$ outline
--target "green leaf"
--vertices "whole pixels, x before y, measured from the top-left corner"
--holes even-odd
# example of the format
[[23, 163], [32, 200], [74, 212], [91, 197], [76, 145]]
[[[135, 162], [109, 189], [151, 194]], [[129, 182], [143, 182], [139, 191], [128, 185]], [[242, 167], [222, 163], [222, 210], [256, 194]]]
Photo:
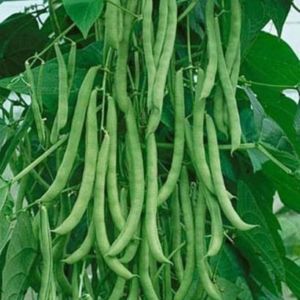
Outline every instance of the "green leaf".
[[85, 39], [86, 38], [90, 29], [96, 20], [100, 15], [102, 11], [103, 7], [103, 0], [82, 0], [78, 1], [68, 0], [63, 0], [63, 4], [67, 12], [70, 17], [78, 27], [82, 33]]
[[[77, 94], [83, 79], [89, 68], [102, 63], [102, 42], [95, 42], [83, 49], [77, 51], [76, 68], [73, 84], [69, 101], [71, 106], [75, 103]], [[58, 84], [59, 80], [58, 75], [58, 68], [57, 59], [55, 58], [45, 62], [43, 73], [43, 83], [42, 87], [43, 103], [47, 109], [47, 112], [53, 116], [56, 115], [58, 94]], [[0, 87], [19, 93], [25, 94], [29, 94], [28, 88], [24, 81], [17, 77], [11, 77], [0, 80]], [[35, 80], [37, 80], [40, 67], [37, 67], [32, 70]], [[68, 54], [64, 54], [65, 59], [67, 60]], [[26, 76], [24, 73], [24, 77], [26, 80]]]
[[0, 53], [0, 78], [11, 76], [19, 73], [24, 70], [24, 61], [38, 52], [44, 47], [48, 39], [49, 38], [40, 31], [38, 22], [36, 18], [29, 14], [18, 14], [20, 13], [12, 15], [0, 24], [0, 34], [1, 38]]
[[246, 56], [242, 64], [240, 74], [245, 75], [247, 80], [269, 85], [291, 86], [295, 86], [299, 83], [300, 73], [300, 66], [299, 59], [289, 45], [279, 38], [270, 34], [263, 32], [261, 32], [248, 51]]
[[291, 2], [284, 0], [265, 0], [265, 4], [267, 9], [267, 11], [271, 18], [277, 30], [279, 36], [281, 35], [283, 26], [287, 17], [288, 14], [291, 6]]
[[13, 137], [6, 142], [4, 146], [0, 149], [0, 155], [1, 159], [0, 164], [0, 173], [1, 175], [4, 171], [10, 159], [16, 148], [20, 142], [27, 132], [33, 121], [33, 116], [32, 111], [33, 110], [29, 109], [26, 114], [23, 122], [18, 128], [15, 133]]
[[241, 1], [242, 7], [242, 22], [241, 41], [241, 45], [243, 57], [245, 52], [249, 46], [263, 27], [267, 24], [270, 19], [267, 12], [264, 2], [260, 0], [254, 0], [250, 1], [246, 0]]
[[249, 188], [243, 181], [239, 181], [238, 186], [238, 193], [237, 210], [242, 219], [247, 222], [251, 224], [256, 224], [260, 226], [249, 231], [243, 232], [238, 232], [238, 236], [242, 239], [246, 239], [255, 253], [262, 258], [265, 262], [271, 266], [273, 271], [276, 275], [276, 276], [282, 280], [285, 278], [285, 274], [284, 267], [280, 254], [277, 248], [267, 223], [265, 219], [263, 214], [257, 205], [253, 196]]
[[10, 237], [11, 231], [10, 223], [6, 215], [2, 212], [0, 212], [0, 256], [2, 252], [8, 241]]
[[25, 212], [21, 212], [18, 217], [16, 226], [13, 231], [10, 243], [9, 244], [6, 255], [5, 264], [3, 271], [2, 287], [3, 291], [2, 300], [15, 300], [20, 299], [27, 287], [28, 279], [30, 275], [30, 270], [36, 256], [36, 243], [33, 237], [32, 227], [29, 215]]
[[6, 201], [8, 194], [9, 190], [9, 186], [8, 186], [7, 182], [0, 178], [0, 213]]
[[0, 148], [4, 145], [8, 138], [12, 135], [13, 131], [10, 127], [8, 127], [4, 121], [5, 120], [0, 119]]
[[296, 298], [299, 299], [300, 297], [300, 267], [291, 260], [285, 257], [284, 262], [286, 273], [286, 282], [288, 286], [293, 293]]
[[240, 290], [240, 291], [238, 295], [238, 299], [243, 300], [253, 300], [253, 298], [249, 287], [244, 277], [238, 277], [236, 281], [236, 285]]
[[277, 166], [271, 162], [267, 162], [269, 163], [264, 164], [263, 169], [264, 174], [273, 182], [274, 186], [277, 190], [281, 200], [286, 206], [295, 211], [300, 213], [300, 180], [292, 176], [287, 174], [281, 169]]
[[300, 257], [300, 237], [299, 233], [300, 223], [300, 219], [298, 214], [297, 214], [289, 212], [286, 213], [278, 216], [278, 219], [282, 228], [280, 232], [281, 235], [284, 242], [284, 245], [286, 249], [287, 255], [292, 258], [296, 258]]
[[[233, 300], [237, 299], [238, 296], [241, 291], [239, 287], [236, 286], [236, 285], [229, 281], [224, 278], [218, 278], [218, 287], [222, 293], [222, 299], [225, 300]], [[206, 299], [212, 300], [214, 300], [210, 297], [209, 297]]]

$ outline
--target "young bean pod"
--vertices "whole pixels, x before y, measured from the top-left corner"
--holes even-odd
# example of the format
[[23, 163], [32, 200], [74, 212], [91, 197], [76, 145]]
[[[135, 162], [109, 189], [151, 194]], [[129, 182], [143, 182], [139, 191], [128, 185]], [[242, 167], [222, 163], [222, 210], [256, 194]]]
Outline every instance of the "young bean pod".
[[175, 128], [174, 147], [172, 160], [171, 167], [166, 180], [162, 187], [159, 189], [157, 202], [159, 206], [163, 204], [170, 196], [174, 190], [174, 189], [179, 177], [184, 154], [184, 120], [185, 116], [183, 79], [182, 74], [182, 70], [180, 70], [176, 73], [175, 94], [175, 101], [174, 105], [175, 109]]
[[87, 208], [89, 202], [92, 194], [95, 178], [96, 166], [98, 150], [97, 119], [97, 109], [96, 111], [97, 103], [97, 89], [92, 91], [89, 104], [87, 113], [86, 130], [86, 145], [85, 162], [82, 180], [81, 185], [77, 199], [75, 203], [69, 216], [65, 219], [63, 223], [53, 231], [61, 235], [66, 234], [72, 230], [80, 221]]
[[59, 168], [56, 176], [53, 182], [49, 188], [44, 195], [36, 201], [43, 202], [50, 202], [54, 200], [60, 193], [65, 186], [69, 178], [77, 153], [77, 150], [80, 140], [86, 112], [90, 98], [91, 93], [95, 77], [98, 71], [99, 67], [92, 67], [88, 72], [84, 79], [80, 88], [73, 118], [67, 146], [63, 159]]
[[226, 189], [224, 181], [222, 174], [221, 167], [217, 137], [215, 127], [212, 118], [208, 115], [206, 115], [207, 135], [208, 141], [208, 145], [209, 159], [212, 177], [215, 188], [216, 195], [220, 204], [222, 210], [227, 218], [236, 229], [244, 231], [249, 230], [257, 226], [255, 225], [247, 224], [241, 219], [233, 207]]

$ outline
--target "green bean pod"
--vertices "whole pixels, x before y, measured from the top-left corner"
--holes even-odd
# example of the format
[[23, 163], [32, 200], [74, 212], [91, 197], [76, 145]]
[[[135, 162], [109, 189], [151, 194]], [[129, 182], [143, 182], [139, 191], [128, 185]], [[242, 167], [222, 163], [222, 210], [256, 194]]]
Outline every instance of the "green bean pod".
[[110, 0], [112, 1], [106, 3], [105, 20], [105, 41], [107, 44], [109, 46], [116, 50], [117, 50], [119, 45], [120, 39], [120, 30], [122, 33], [122, 26], [120, 17], [121, 11], [119, 7], [121, 6], [120, 0]]
[[210, 278], [208, 266], [205, 256], [206, 252], [205, 237], [205, 231], [206, 211], [206, 207], [204, 198], [203, 194], [201, 190], [199, 190], [196, 207], [195, 208], [195, 241], [196, 263], [199, 277], [203, 287], [208, 295], [215, 300], [222, 300], [221, 294]]
[[[178, 186], [176, 186], [174, 191], [173, 194], [171, 204], [171, 213], [172, 245], [172, 249], [178, 249], [180, 246], [182, 242], [181, 225], [180, 221], [180, 216], [181, 210], [180, 212], [179, 195]], [[181, 253], [181, 249], [174, 254], [172, 259], [174, 264], [175, 274], [179, 282], [181, 282], [183, 277], [184, 271], [183, 263]]]
[[86, 130], [86, 143], [85, 162], [82, 180], [81, 185], [77, 199], [75, 203], [69, 216], [65, 219], [63, 223], [58, 226], [54, 231], [56, 233], [62, 235], [66, 234], [76, 227], [82, 218], [86, 210], [92, 194], [95, 178], [96, 166], [98, 150], [97, 119], [97, 109], [96, 111], [97, 103], [97, 91], [96, 89], [92, 91], [89, 104], [87, 113]]
[[98, 71], [99, 67], [91, 67], [84, 79], [80, 88], [73, 118], [67, 146], [63, 159], [59, 168], [56, 176], [53, 182], [49, 188], [43, 196], [36, 201], [43, 202], [50, 202], [54, 200], [60, 193], [65, 186], [67, 182], [71, 172], [77, 153], [77, 151], [81, 136], [83, 126], [86, 112], [90, 98], [91, 93], [95, 77]]
[[111, 216], [114, 224], [120, 232], [125, 224], [125, 219], [122, 212], [119, 200], [118, 188], [117, 177], [117, 115], [114, 98], [110, 97], [108, 99], [107, 126], [107, 130], [110, 137], [110, 146], [108, 166], [107, 179], [107, 187], [108, 203]]
[[105, 134], [98, 156], [95, 185], [94, 190], [94, 204], [93, 221], [95, 226], [96, 240], [100, 252], [109, 268], [119, 276], [125, 279], [130, 279], [135, 276], [127, 269], [120, 262], [116, 257], [110, 257], [106, 255], [106, 254], [110, 247], [106, 229], [105, 214], [105, 179], [107, 171], [108, 163], [108, 158], [109, 146], [110, 140], [109, 135]]
[[169, 9], [168, 18], [168, 23], [166, 31], [164, 47], [158, 64], [157, 71], [155, 78], [153, 89], [153, 104], [151, 108], [151, 114], [148, 123], [146, 135], [147, 136], [150, 134], [155, 132], [159, 124], [161, 117], [163, 102], [164, 94], [164, 90], [171, 58], [173, 53], [174, 46], [176, 33], [177, 23], [177, 5], [176, 0], [168, 0], [168, 11]]
[[223, 225], [220, 208], [219, 204], [215, 198], [204, 188], [203, 189], [203, 190], [206, 202], [211, 218], [211, 238], [208, 250], [206, 256], [214, 256], [218, 254], [222, 246], [223, 242]]
[[174, 297], [174, 300], [179, 300], [184, 299], [188, 291], [193, 280], [195, 268], [195, 246], [194, 235], [195, 237], [194, 228], [194, 219], [191, 201], [189, 194], [189, 181], [188, 174], [187, 170], [185, 166], [183, 166], [181, 171], [180, 184], [180, 195], [181, 205], [183, 213], [183, 217], [185, 226], [187, 245], [186, 243], [186, 263], [181, 283]]
[[224, 181], [222, 174], [221, 167], [217, 137], [215, 127], [212, 118], [208, 115], [206, 115], [207, 135], [208, 141], [208, 145], [209, 159], [212, 177], [214, 183], [216, 195], [220, 204], [222, 210], [227, 218], [233, 226], [239, 230], [245, 231], [256, 227], [256, 225], [247, 224], [241, 219], [233, 207], [226, 189]]
[[44, 300], [48, 300], [51, 292], [51, 287], [53, 279], [53, 266], [51, 238], [49, 222], [47, 210], [45, 206], [40, 206], [40, 228], [39, 232], [40, 248], [42, 256], [43, 263], [43, 267], [41, 277], [41, 284], [39, 294], [39, 299]]
[[146, 231], [145, 224], [143, 224], [142, 235], [142, 239], [139, 257], [139, 266], [140, 284], [141, 282], [142, 289], [147, 299], [155, 300], [159, 299], [156, 293], [152, 282], [149, 273], [149, 267], [150, 261], [149, 263], [150, 257], [149, 248]]
[[168, 14], [168, 2], [169, 1], [165, 0], [164, 1], [160, 1], [159, 6], [158, 25], [156, 37], [153, 52], [155, 64], [155, 66], [157, 66], [160, 58], [165, 40], [166, 32], [167, 28]]
[[143, 10], [143, 30], [142, 28], [143, 36], [143, 45], [145, 56], [145, 60], [147, 72], [148, 86], [147, 102], [148, 112], [151, 109], [153, 102], [152, 100], [153, 88], [156, 72], [156, 68], [154, 60], [152, 40], [152, 31], [153, 27], [152, 20], [153, 0], [145, 0]]
[[59, 78], [59, 91], [58, 108], [56, 117], [57, 119], [57, 123], [58, 131], [59, 131], [63, 128], [64, 128], [67, 122], [68, 114], [68, 95], [69, 97], [68, 88], [68, 73], [66, 64], [58, 43], [55, 43], [54, 46], [58, 64]]
[[217, 41], [218, 57], [218, 70], [220, 79], [228, 110], [229, 124], [230, 133], [231, 139], [231, 154], [239, 147], [241, 140], [241, 130], [239, 113], [235, 96], [233, 87], [232, 87], [224, 56], [222, 49], [221, 38], [218, 20], [216, 17], [215, 24]]
[[158, 193], [157, 174], [157, 149], [156, 145], [155, 134], [153, 133], [148, 136], [146, 141], [147, 157], [147, 190], [146, 197], [145, 220], [145, 225], [149, 248], [151, 253], [155, 259], [159, 262], [164, 263], [170, 263], [163, 253], [159, 239], [157, 225], [156, 221], [157, 213], [157, 197]]
[[89, 226], [87, 234], [84, 240], [78, 249], [76, 249], [73, 253], [63, 260], [65, 263], [69, 264], [73, 264], [79, 261], [85, 257], [90, 251], [95, 241], [95, 226], [93, 222], [92, 220]]
[[166, 180], [162, 187], [159, 189], [157, 202], [159, 206], [165, 202], [170, 196], [174, 190], [179, 177], [184, 154], [184, 121], [185, 117], [184, 96], [182, 70], [180, 70], [176, 73], [175, 96], [175, 101], [174, 105], [175, 109], [175, 128], [174, 147], [172, 160], [171, 167]]
[[134, 110], [131, 104], [126, 115], [126, 121], [128, 136], [127, 134], [130, 153], [129, 152], [131, 164], [130, 165], [130, 194], [131, 206], [128, 217], [124, 226], [122, 230], [117, 238], [111, 246], [106, 255], [115, 256], [119, 254], [128, 244], [133, 237], [137, 230], [139, 224], [144, 202], [144, 170], [143, 161], [139, 136], [138, 130], [135, 118]]
[[75, 74], [76, 66], [76, 59], [77, 45], [76, 43], [72, 41], [71, 44], [68, 60], [67, 68], [68, 80], [68, 95], [70, 95]]
[[202, 91], [204, 87], [204, 83], [205, 77], [202, 69], [199, 69], [198, 74], [195, 99], [193, 106], [193, 132], [192, 137], [194, 158], [195, 160], [195, 164], [198, 176], [204, 183], [211, 193], [214, 193], [214, 189], [208, 164], [206, 158], [204, 143], [204, 134], [203, 136], [204, 128], [204, 123], [205, 107], [206, 103], [205, 99], [201, 98]]
[[[116, 100], [119, 107], [122, 112], [126, 114], [129, 108], [130, 104], [130, 100], [127, 93], [127, 67], [129, 46], [130, 36], [134, 19], [133, 15], [127, 12], [124, 17], [123, 36], [119, 44], [118, 49], [118, 56], [116, 65], [115, 80], [115, 86], [114, 84], [116, 95]], [[126, 8], [129, 12], [135, 13], [139, 2], [138, 0], [132, 0], [128, 2]], [[115, 26], [115, 24], [112, 25]]]
[[25, 62], [25, 67], [27, 78], [28, 83], [29, 85], [31, 98], [31, 102], [32, 110], [36, 126], [39, 141], [43, 144], [45, 140], [45, 132], [44, 125], [41, 114], [40, 105], [35, 84], [34, 78], [30, 65], [28, 61]]
[[[129, 292], [127, 299], [128, 300], [135, 300], [139, 299], [139, 295], [140, 283], [139, 278], [136, 277], [132, 279], [130, 283]], [[134, 272], [137, 273], [138, 273], [138, 270], [137, 263], [135, 263], [133, 269]]]
[[214, 0], [207, 0], [205, 10], [205, 15], [206, 29], [208, 44], [207, 43], [208, 57], [208, 64], [206, 69], [205, 74], [202, 91], [199, 99], [205, 99], [209, 96], [214, 85], [218, 64], [218, 56], [216, 39], [214, 19]]
[[119, 276], [117, 278], [113, 289], [112, 292], [109, 297], [108, 300], [117, 300], [121, 299], [123, 295], [126, 282], [127, 281], [123, 278]]

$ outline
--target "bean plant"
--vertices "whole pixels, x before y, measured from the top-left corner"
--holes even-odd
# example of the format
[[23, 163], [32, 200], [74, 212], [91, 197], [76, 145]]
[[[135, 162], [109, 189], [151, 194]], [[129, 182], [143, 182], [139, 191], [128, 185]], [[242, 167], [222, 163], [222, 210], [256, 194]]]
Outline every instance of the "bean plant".
[[[0, 120], [0, 284], [2, 300], [47, 299], [209, 300], [300, 299], [299, 235], [300, 189], [300, 111], [295, 101], [284, 92], [289, 89], [297, 99], [299, 89], [300, 65], [297, 56], [281, 36], [288, 12], [299, 10], [291, 0], [274, 1], [266, 0], [120, 0], [94, 1], [50, 0], [41, 5], [29, 7], [22, 13], [13, 14], [0, 24], [1, 50], [0, 91], [1, 95]], [[278, 36], [262, 31], [269, 21], [273, 22]], [[280, 209], [274, 209], [274, 202], [282, 204]]]

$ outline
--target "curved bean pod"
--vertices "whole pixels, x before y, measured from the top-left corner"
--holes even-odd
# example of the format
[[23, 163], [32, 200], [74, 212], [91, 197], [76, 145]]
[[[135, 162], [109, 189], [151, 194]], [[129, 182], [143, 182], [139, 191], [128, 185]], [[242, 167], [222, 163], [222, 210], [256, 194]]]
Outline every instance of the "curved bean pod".
[[110, 247], [106, 229], [105, 216], [105, 179], [107, 170], [108, 162], [108, 158], [109, 146], [110, 138], [106, 133], [98, 155], [96, 176], [94, 192], [94, 205], [93, 220], [95, 227], [96, 239], [100, 252], [109, 268], [119, 276], [127, 280], [133, 278], [134, 276], [125, 266], [121, 264], [117, 258], [113, 257], [105, 256]]
[[175, 128], [174, 147], [172, 160], [171, 167], [166, 180], [162, 187], [159, 189], [157, 201], [159, 206], [165, 202], [170, 196], [174, 190], [174, 189], [179, 177], [184, 154], [184, 121], [185, 117], [184, 96], [182, 70], [180, 70], [176, 73], [175, 96], [175, 101], [174, 105], [175, 109]]
[[208, 115], [206, 115], [207, 135], [208, 141], [208, 145], [209, 159], [212, 177], [214, 184], [217, 197], [223, 212], [232, 225], [239, 230], [245, 231], [256, 227], [256, 225], [247, 224], [241, 219], [235, 210], [230, 200], [227, 192], [222, 174], [221, 167], [218, 145], [217, 137], [215, 127], [212, 118]]
[[98, 150], [97, 121], [97, 109], [96, 111], [97, 103], [97, 91], [98, 90], [94, 89], [91, 94], [90, 102], [87, 113], [86, 130], [86, 145], [85, 162], [82, 180], [81, 185], [77, 199], [74, 205], [70, 214], [54, 231], [54, 232], [62, 235], [66, 234], [72, 230], [80, 221], [87, 208], [89, 202], [92, 194], [95, 178], [96, 166]]
[[65, 186], [67, 182], [69, 177], [77, 154], [77, 150], [80, 140], [87, 107], [89, 102], [94, 80], [98, 71], [99, 67], [92, 67], [88, 72], [83, 81], [80, 89], [78, 95], [78, 99], [76, 105], [67, 146], [64, 156], [59, 168], [56, 176], [53, 182], [49, 188], [43, 196], [36, 201], [43, 202], [50, 202], [54, 200], [59, 194]]

